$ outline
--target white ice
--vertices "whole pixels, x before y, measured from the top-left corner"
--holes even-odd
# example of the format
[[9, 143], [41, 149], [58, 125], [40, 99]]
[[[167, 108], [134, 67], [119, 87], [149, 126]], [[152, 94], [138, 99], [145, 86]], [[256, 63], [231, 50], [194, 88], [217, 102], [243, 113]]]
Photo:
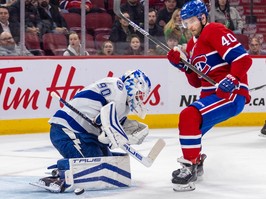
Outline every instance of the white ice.
[[205, 174], [196, 184], [196, 190], [188, 192], [174, 192], [172, 188], [171, 179], [171, 172], [179, 167], [176, 159], [182, 155], [176, 129], [152, 129], [148, 137], [142, 146], [136, 146], [145, 156], [158, 138], [163, 138], [166, 142], [166, 146], [150, 168], [145, 167], [135, 160], [131, 158], [132, 186], [128, 188], [99, 191], [86, 191], [83, 195], [77, 196], [73, 193], [65, 193], [59, 194], [51, 193], [29, 185], [29, 182], [35, 182], [40, 178], [45, 176], [46, 167], [55, 163], [61, 157], [50, 142], [48, 133], [17, 135], [0, 136], [0, 199], [35, 199], [39, 198], [46, 199], [94, 198], [109, 199], [199, 199], [266, 199], [266, 137], [262, 137], [258, 136], [261, 127], [243, 127], [233, 128], [217, 127], [208, 132], [203, 139], [203, 152], [208, 156], [204, 164]]

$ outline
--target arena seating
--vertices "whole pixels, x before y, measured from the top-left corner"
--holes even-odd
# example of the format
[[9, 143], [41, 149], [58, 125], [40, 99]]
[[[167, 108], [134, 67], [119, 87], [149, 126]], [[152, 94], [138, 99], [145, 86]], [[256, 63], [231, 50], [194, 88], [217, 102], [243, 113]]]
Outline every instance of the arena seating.
[[67, 39], [65, 35], [64, 34], [52, 33], [47, 33], [42, 36], [43, 44], [43, 49], [45, 53], [45, 55], [62, 55], [63, 53], [66, 49], [68, 45]]
[[86, 26], [88, 33], [94, 35], [94, 33], [101, 30], [105, 31], [109, 29], [110, 30], [113, 24], [113, 20], [111, 15], [105, 12], [101, 13], [97, 13], [97, 12], [95, 13], [88, 13], [86, 16]]
[[72, 30], [73, 31], [80, 32], [81, 28], [81, 16], [79, 14], [75, 13], [62, 13], [61, 15], [63, 16], [67, 24], [70, 31]]
[[26, 32], [25, 35], [25, 45], [26, 47], [32, 54], [37, 55], [45, 55], [44, 51], [41, 48], [40, 43], [40, 39], [38, 35], [36, 34], [34, 34]]
[[265, 51], [266, 47], [266, 0], [253, 1], [253, 6], [252, 4], [253, 12], [253, 16], [251, 16], [250, 3], [250, 1], [246, 0], [233, 0], [235, 1], [230, 1], [230, 5], [235, 7], [239, 12], [243, 19], [247, 22], [243, 33], [245, 35], [249, 38], [248, 39], [256, 35], [257, 36], [261, 38], [262, 47]]

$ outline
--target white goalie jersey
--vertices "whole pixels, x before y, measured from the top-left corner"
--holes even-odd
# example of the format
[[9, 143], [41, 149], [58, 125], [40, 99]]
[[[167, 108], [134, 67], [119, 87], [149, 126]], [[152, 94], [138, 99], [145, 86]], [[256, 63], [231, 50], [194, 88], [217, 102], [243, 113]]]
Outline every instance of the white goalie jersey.
[[[129, 108], [127, 105], [127, 92], [121, 79], [108, 77], [97, 81], [78, 92], [69, 102], [70, 106], [71, 105], [88, 117], [91, 120], [96, 122], [94, 123], [101, 125], [100, 114], [101, 108], [110, 102], [114, 102], [116, 105], [117, 119], [121, 120], [127, 116], [129, 112]], [[98, 136], [102, 130], [95, 127], [90, 123], [74, 112], [67, 107], [63, 107], [62, 109], [58, 110], [55, 114], [49, 121], [50, 124], [53, 123], [59, 124], [67, 128], [72, 131], [77, 133], [81, 133], [81, 132], [94, 134]]]

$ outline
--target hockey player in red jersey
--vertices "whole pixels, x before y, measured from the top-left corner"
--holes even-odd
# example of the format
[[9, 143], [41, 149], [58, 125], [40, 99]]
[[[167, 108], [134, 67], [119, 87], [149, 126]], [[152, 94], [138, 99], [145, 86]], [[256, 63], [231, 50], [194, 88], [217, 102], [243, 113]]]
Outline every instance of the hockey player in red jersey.
[[179, 136], [183, 157], [178, 159], [181, 164], [182, 168], [175, 170], [172, 174], [172, 181], [175, 191], [181, 191], [194, 190], [195, 186], [193, 182], [197, 180], [197, 177], [203, 174], [203, 162], [207, 155], [201, 153], [202, 145], [201, 140], [203, 135], [211, 129], [215, 125], [239, 114], [250, 100], [248, 84], [247, 72], [252, 64], [252, 60], [241, 44], [237, 40], [233, 32], [220, 23], [208, 23], [208, 12], [204, 3], [200, 0], [192, 0], [185, 4], [181, 10], [182, 24], [192, 32], [193, 37], [188, 43], [186, 53], [187, 59], [192, 65], [215, 81], [217, 86], [213, 85], [193, 72], [185, 65], [180, 60], [180, 51], [173, 49], [169, 51], [167, 56], [171, 64], [178, 68], [185, 74], [190, 85], [197, 88], [201, 88], [200, 99], [196, 101], [181, 111], [179, 121]]

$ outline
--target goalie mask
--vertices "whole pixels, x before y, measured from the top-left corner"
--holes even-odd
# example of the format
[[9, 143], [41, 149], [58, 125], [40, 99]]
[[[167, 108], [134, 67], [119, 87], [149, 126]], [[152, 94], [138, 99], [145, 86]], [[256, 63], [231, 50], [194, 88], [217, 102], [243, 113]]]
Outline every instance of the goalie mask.
[[151, 85], [151, 83], [149, 79], [142, 71], [138, 70], [133, 70], [135, 71], [129, 71], [124, 74], [121, 79], [124, 82], [128, 97], [127, 98], [127, 102], [129, 106], [131, 112], [135, 113], [137, 115], [141, 118], [144, 119], [146, 115], [147, 111], [147, 110], [144, 105], [144, 101], [145, 101], [150, 91]]

